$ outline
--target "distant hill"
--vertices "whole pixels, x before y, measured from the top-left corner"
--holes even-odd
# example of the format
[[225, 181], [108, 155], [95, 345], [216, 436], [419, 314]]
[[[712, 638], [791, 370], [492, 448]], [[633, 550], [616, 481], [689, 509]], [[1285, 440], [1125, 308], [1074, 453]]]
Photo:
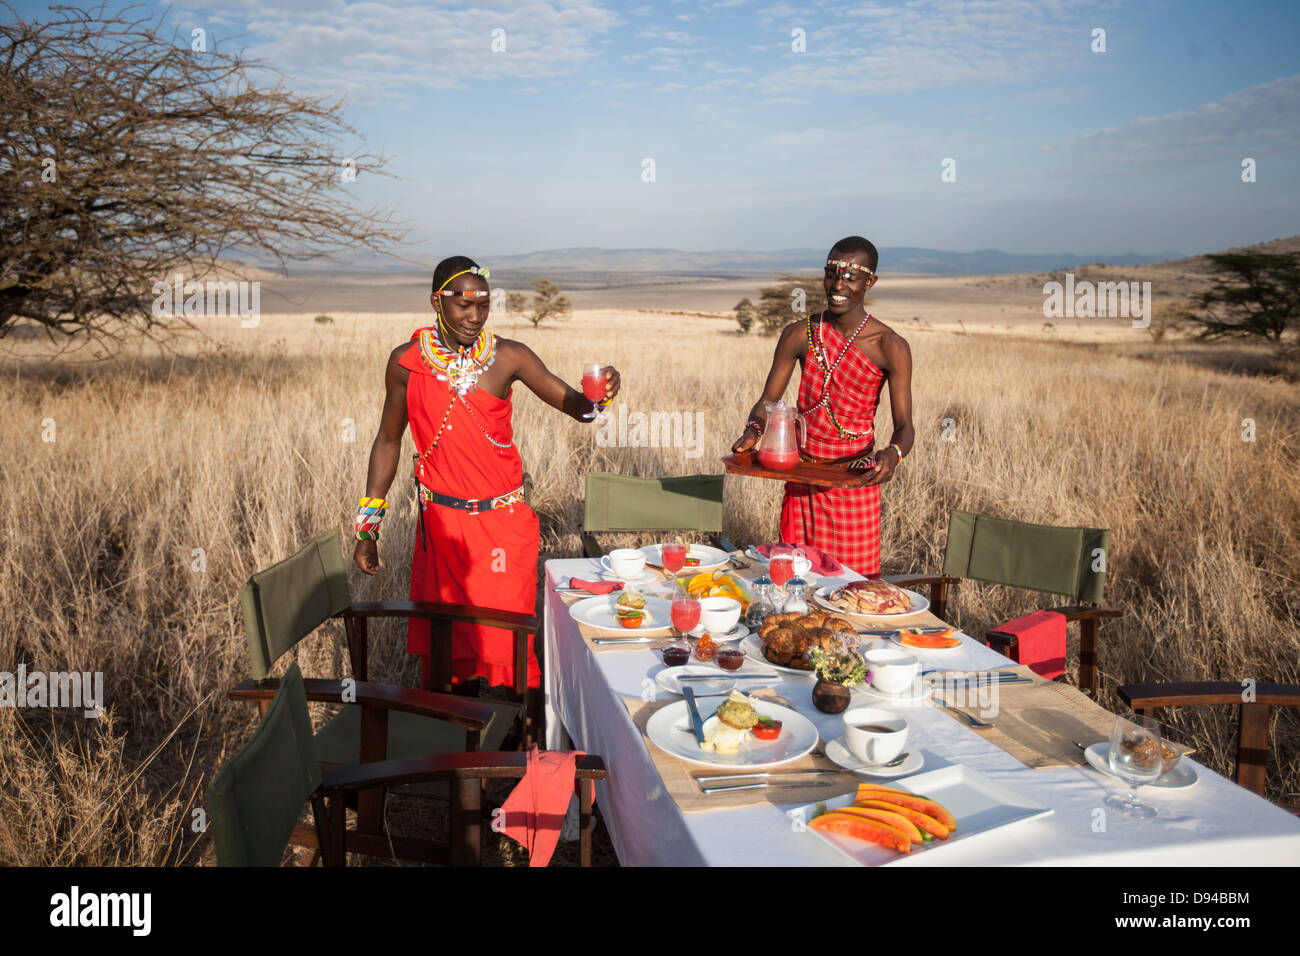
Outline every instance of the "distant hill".
[[[758, 252], [734, 251], [687, 251], [672, 249], [607, 249], [595, 247], [578, 247], [485, 258], [493, 267], [521, 272], [648, 273], [726, 276], [742, 276], [757, 273], [807, 272], [823, 261], [824, 249], [800, 248]], [[1041, 272], [1102, 262], [1115, 265], [1146, 265], [1181, 257], [1182, 253], [1099, 255], [1082, 255], [1070, 253], [1011, 253], [990, 249], [964, 253], [914, 247], [887, 247], [881, 249], [881, 269], [885, 272], [936, 275], [979, 275]]]

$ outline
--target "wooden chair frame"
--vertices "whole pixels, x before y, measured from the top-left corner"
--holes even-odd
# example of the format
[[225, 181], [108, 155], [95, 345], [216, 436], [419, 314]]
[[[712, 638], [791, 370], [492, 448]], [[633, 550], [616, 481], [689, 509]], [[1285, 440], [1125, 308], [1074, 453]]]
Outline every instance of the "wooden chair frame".
[[[1235, 780], [1241, 786], [1263, 796], [1265, 791], [1270, 707], [1276, 706], [1300, 707], [1300, 685], [1256, 683], [1252, 700], [1244, 700], [1245, 688], [1238, 682], [1174, 682], [1157, 684], [1125, 685], [1118, 688], [1117, 695], [1139, 715], [1151, 715], [1156, 708], [1189, 706], [1238, 705], [1238, 729]], [[1300, 805], [1286, 805], [1291, 810], [1300, 809]]]
[[[326, 770], [320, 790], [329, 808], [325, 813], [327, 835], [322, 850], [325, 865], [345, 865], [345, 852], [356, 848], [374, 855], [377, 850], [388, 853], [389, 838], [379, 837], [382, 846], [366, 848], [369, 842], [360, 843], [345, 833], [346, 795], [402, 785], [446, 780], [450, 786], [450, 846], [433, 848], [425, 841], [390, 838], [394, 849], [400, 848], [402, 856], [434, 863], [477, 866], [481, 862], [483, 782], [489, 779], [521, 779], [526, 771], [527, 754], [502, 752], [436, 755]], [[607, 774], [602, 757], [587, 754], [576, 759], [575, 786], [579, 799], [580, 835], [580, 866], [591, 866], [594, 781], [606, 779]]]

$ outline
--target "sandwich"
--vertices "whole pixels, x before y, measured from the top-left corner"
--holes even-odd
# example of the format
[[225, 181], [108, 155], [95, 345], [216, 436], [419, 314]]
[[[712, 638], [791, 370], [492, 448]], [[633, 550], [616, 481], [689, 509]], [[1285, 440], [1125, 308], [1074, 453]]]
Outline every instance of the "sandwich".
[[718, 753], [735, 753], [753, 727], [758, 723], [759, 717], [753, 705], [745, 695], [733, 690], [727, 700], [720, 705], [716, 713], [717, 720], [700, 745], [702, 750], [712, 750]]
[[646, 603], [644, 596], [634, 588], [627, 586], [617, 600], [615, 607], [616, 616], [620, 624], [626, 628], [640, 628], [648, 618], [648, 613], [645, 609]]

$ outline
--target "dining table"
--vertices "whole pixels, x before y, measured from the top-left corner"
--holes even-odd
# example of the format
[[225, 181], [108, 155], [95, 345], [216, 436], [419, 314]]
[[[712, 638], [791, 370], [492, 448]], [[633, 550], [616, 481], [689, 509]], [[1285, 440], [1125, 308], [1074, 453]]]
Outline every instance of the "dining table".
[[[908, 722], [907, 749], [923, 759], [918, 775], [954, 767], [1008, 789], [1042, 813], [914, 852], [873, 858], [884, 865], [1275, 866], [1300, 864], [1300, 819], [1186, 755], [1196, 781], [1183, 789], [1141, 786], [1138, 797], [1159, 811], [1149, 819], [1132, 818], [1105, 807], [1105, 797], [1129, 790], [1124, 782], [1087, 764], [1082, 748], [1108, 739], [1115, 716], [1070, 686], [1041, 679], [960, 630], [960, 646], [948, 649], [908, 648], [926, 670], [1015, 673], [1032, 678], [1002, 692], [993, 728], [973, 728], [960, 712], [979, 717], [986, 701], [945, 692], [892, 708]], [[597, 804], [620, 864], [627, 866], [849, 866], [863, 862], [808, 828], [809, 804], [852, 794], [859, 780], [906, 788], [908, 777], [882, 779], [843, 772], [810, 775], [805, 786], [712, 795], [701, 792], [696, 778], [716, 773], [668, 754], [646, 737], [647, 715], [675, 700], [655, 678], [665, 667], [657, 644], [595, 644], [598, 632], [574, 619], [569, 608], [582, 596], [558, 591], [575, 579], [596, 581], [604, 570], [596, 558], [571, 558], [546, 561], [543, 636], [546, 742], [549, 749], [571, 748], [603, 756], [609, 777], [597, 785]], [[747, 663], [741, 673], [761, 672], [771, 679], [746, 681], [745, 690], [783, 702], [813, 723], [820, 741], [801, 766], [832, 767], [824, 749], [843, 734], [843, 716], [819, 712], [812, 702], [813, 679]], [[736, 551], [731, 574], [751, 580], [764, 572], [762, 564]], [[862, 577], [842, 567], [836, 576], [817, 579], [817, 585], [834, 587]], [[896, 619], [900, 627], [941, 623], [926, 611]], [[891, 706], [859, 687], [849, 706]], [[661, 590], [672, 584], [663, 573]]]

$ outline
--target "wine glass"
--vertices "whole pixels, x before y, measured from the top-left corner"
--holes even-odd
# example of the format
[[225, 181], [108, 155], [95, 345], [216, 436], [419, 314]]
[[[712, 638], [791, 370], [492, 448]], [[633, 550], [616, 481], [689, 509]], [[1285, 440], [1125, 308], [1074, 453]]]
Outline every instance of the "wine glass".
[[598, 403], [605, 399], [607, 385], [602, 366], [596, 363], [584, 365], [581, 383], [584, 396], [593, 403], [593, 409], [585, 416], [589, 419], [595, 418], [600, 411]]
[[685, 563], [687, 552], [687, 546], [679, 541], [672, 543], [664, 543], [661, 548], [661, 558], [664, 569], [674, 575], [681, 570]]
[[701, 606], [699, 601], [688, 594], [681, 586], [677, 585], [674, 589], [671, 607], [671, 617], [673, 626], [677, 629], [683, 638], [700, 623]]
[[1144, 819], [1157, 815], [1157, 809], [1138, 800], [1136, 791], [1139, 786], [1154, 782], [1160, 775], [1163, 769], [1161, 724], [1152, 718], [1128, 712], [1116, 715], [1110, 741], [1109, 764], [1112, 773], [1129, 784], [1129, 793], [1125, 796], [1113, 793], [1104, 801], [1107, 806], [1128, 816]]

